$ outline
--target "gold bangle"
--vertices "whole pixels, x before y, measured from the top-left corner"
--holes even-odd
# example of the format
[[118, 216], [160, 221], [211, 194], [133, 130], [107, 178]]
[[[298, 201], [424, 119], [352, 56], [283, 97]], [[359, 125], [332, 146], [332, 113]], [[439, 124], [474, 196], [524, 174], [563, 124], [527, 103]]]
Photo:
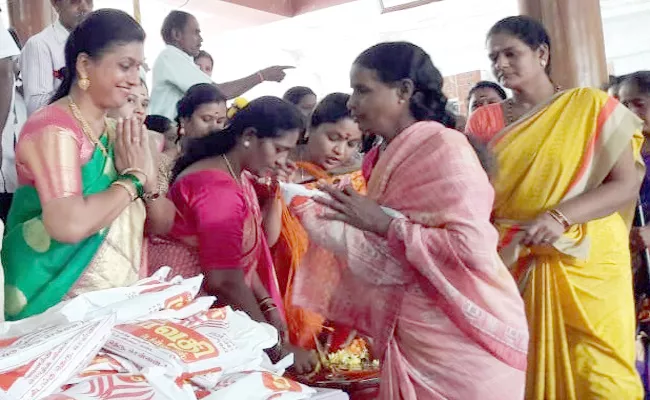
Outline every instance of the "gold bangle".
[[131, 174], [137, 173], [135, 174], [140, 174], [144, 177], [144, 181], [143, 184], [145, 184], [147, 180], [148, 182], [148, 177], [146, 173], [140, 168], [127, 168], [125, 169], [118, 174], [122, 176], [124, 175]]
[[271, 297], [267, 297], [258, 302], [259, 306], [261, 307], [267, 304], [268, 303], [273, 303], [273, 299]]
[[549, 211], [550, 212], [547, 212], [548, 215], [559, 224], [563, 226], [564, 226], [564, 223], [554, 214]]
[[562, 213], [556, 209], [552, 209], [546, 212], [566, 229], [564, 230], [568, 230], [572, 225], [566, 216]]
[[553, 211], [560, 219], [563, 223], [566, 228], [568, 229], [572, 225], [568, 218], [561, 212], [559, 210], [555, 209], [553, 209]]
[[277, 309], [279, 307], [275, 306], [272, 306], [267, 308], [262, 311], [263, 314], [267, 314], [269, 312]]
[[111, 186], [117, 186], [121, 187], [125, 189], [129, 195], [131, 199], [131, 201], [135, 201], [137, 199], [137, 195], [134, 189], [127, 184], [126, 182], [120, 181], [116, 181], [111, 184]]

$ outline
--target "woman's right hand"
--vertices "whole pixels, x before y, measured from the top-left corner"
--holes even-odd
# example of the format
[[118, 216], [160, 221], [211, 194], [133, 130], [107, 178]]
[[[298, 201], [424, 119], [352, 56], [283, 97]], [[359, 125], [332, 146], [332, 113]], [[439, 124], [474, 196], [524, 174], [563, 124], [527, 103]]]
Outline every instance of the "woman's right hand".
[[299, 375], [304, 375], [312, 372], [317, 366], [319, 362], [316, 351], [308, 350], [286, 343], [282, 346], [282, 357], [292, 353], [294, 356], [294, 364], [290, 369]]
[[144, 186], [148, 182], [151, 184], [157, 182], [157, 172], [149, 144], [149, 136], [146, 128], [142, 125], [133, 117], [128, 119], [120, 119], [117, 124], [117, 128], [115, 146], [115, 165], [118, 173], [128, 168], [132, 168], [142, 170], [146, 176], [139, 176]]

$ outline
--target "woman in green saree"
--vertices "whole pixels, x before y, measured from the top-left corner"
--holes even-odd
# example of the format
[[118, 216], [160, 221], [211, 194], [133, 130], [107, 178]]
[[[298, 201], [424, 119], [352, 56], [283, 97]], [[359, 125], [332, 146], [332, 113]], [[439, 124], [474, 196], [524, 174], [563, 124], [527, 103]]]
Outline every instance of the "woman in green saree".
[[108, 111], [125, 104], [134, 86], [140, 84], [139, 68], [143, 60], [144, 32], [135, 20], [121, 11], [105, 9], [90, 14], [71, 34], [65, 46], [66, 75], [50, 105], [32, 115], [25, 125], [16, 148], [16, 165], [21, 186], [16, 193], [9, 215], [1, 254], [5, 277], [5, 315], [8, 320], [16, 320], [40, 313], [64, 299], [89, 291], [128, 285], [138, 280], [143, 262], [143, 232], [147, 208], [155, 208], [156, 170], [146, 131], [136, 118], [114, 121], [106, 117]]

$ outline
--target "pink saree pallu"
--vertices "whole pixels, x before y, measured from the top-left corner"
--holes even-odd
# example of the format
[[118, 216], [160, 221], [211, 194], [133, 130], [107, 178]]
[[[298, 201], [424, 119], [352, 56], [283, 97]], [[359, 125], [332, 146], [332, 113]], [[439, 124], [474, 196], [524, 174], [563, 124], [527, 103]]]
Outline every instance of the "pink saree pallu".
[[377, 161], [368, 183], [368, 196], [383, 206], [397, 211], [405, 217], [393, 219], [386, 239], [339, 222], [324, 221], [321, 217], [327, 209], [310, 199], [298, 197], [291, 202], [292, 210], [300, 219], [310, 236], [310, 247], [296, 276], [294, 302], [337, 322], [354, 327], [374, 339], [374, 351], [382, 363], [380, 399], [477, 399], [522, 400], [524, 391], [528, 338], [528, 331], [523, 303], [513, 279], [497, 254], [497, 233], [489, 221], [494, 193], [475, 153], [464, 135], [434, 122], [419, 122], [408, 128], [393, 140]]

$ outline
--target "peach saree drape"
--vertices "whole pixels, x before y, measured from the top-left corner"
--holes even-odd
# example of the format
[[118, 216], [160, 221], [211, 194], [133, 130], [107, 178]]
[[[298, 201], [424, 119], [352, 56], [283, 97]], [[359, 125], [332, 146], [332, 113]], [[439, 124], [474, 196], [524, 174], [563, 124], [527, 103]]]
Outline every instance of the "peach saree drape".
[[418, 122], [399, 134], [379, 157], [368, 183], [368, 196], [383, 206], [398, 211], [406, 217], [393, 219], [386, 239], [339, 222], [328, 222], [319, 217], [327, 210], [310, 199], [296, 198], [290, 204], [310, 236], [310, 247], [296, 277], [294, 297], [295, 303], [320, 313], [330, 319], [351, 326], [372, 337], [382, 365], [381, 399], [521, 399], [523, 395], [528, 333], [523, 304], [512, 277], [499, 258], [496, 249], [498, 235], [490, 221], [493, 191], [474, 151], [463, 134], [433, 122]]

